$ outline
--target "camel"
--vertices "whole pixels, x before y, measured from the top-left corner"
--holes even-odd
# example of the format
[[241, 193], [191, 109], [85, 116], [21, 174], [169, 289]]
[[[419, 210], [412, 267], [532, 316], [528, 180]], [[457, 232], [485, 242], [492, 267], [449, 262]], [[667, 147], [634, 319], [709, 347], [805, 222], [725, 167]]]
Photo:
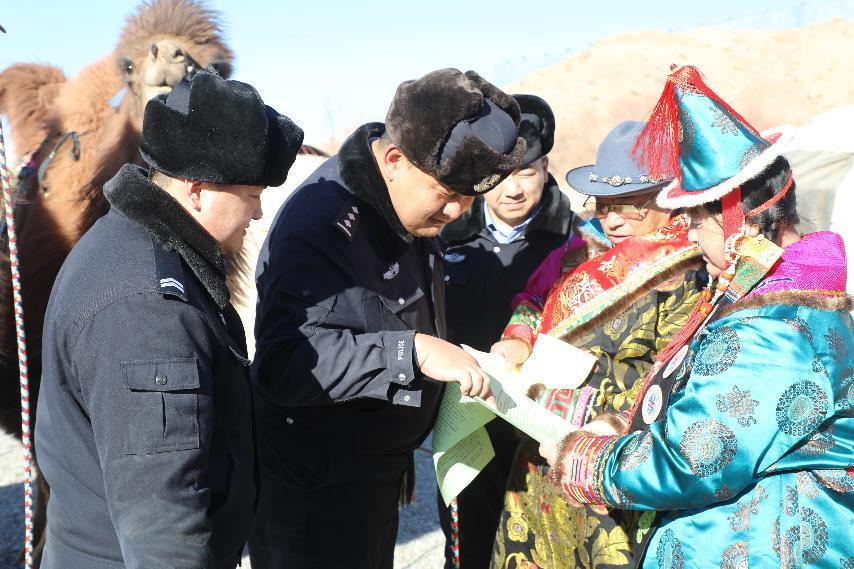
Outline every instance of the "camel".
[[[17, 227], [23, 301], [31, 383], [31, 404], [35, 408], [41, 371], [42, 324], [50, 292], [59, 268], [75, 243], [109, 209], [101, 188], [125, 162], [141, 163], [138, 148], [144, 105], [151, 97], [168, 91], [195, 68], [212, 68], [225, 78], [231, 75], [233, 54], [224, 41], [218, 13], [197, 0], [149, 0], [129, 16], [113, 53], [82, 70], [77, 77], [68, 80], [58, 67], [25, 63], [12, 65], [0, 73], [0, 112], [7, 117], [14, 147], [22, 156], [18, 172], [13, 172], [16, 194], [14, 213]], [[4, 229], [0, 254], [0, 427], [21, 438], [21, 424], [17, 354], [8, 251]], [[35, 526], [38, 542], [41, 533], [46, 495], [37, 501]]]

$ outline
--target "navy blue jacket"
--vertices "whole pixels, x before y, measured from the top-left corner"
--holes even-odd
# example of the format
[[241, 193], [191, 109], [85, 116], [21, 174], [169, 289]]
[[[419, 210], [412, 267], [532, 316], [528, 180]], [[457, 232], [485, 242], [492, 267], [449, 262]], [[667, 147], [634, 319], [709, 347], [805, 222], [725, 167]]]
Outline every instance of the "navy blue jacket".
[[[260, 254], [257, 279], [259, 301], [256, 319], [256, 352], [252, 374], [256, 385], [262, 450], [276, 451], [279, 430], [286, 429], [347, 454], [407, 454], [422, 441], [431, 428], [441, 393], [440, 385], [419, 373], [413, 343], [415, 332], [444, 335], [443, 284], [437, 240], [414, 238], [403, 229], [392, 207], [369, 146], [370, 138], [383, 134], [381, 123], [360, 128], [343, 146], [338, 155], [329, 159], [297, 189], [278, 215]], [[287, 448], [281, 448], [282, 467], [288, 469]]]
[[573, 216], [567, 196], [562, 193], [553, 177], [548, 175], [538, 211], [527, 226], [522, 237], [510, 243], [499, 244], [486, 226], [483, 197], [476, 198], [471, 208], [459, 218], [445, 227], [440, 235], [446, 243], [444, 259], [449, 339], [455, 343], [469, 345], [483, 351], [489, 351], [492, 344], [499, 340], [512, 314], [511, 299], [524, 289], [528, 279], [548, 254], [566, 242], [569, 236]]
[[252, 404], [242, 325], [228, 301], [222, 256], [215, 241], [167, 194], [149, 182], [139, 166], [126, 165], [104, 189], [113, 209], [87, 233], [69, 255], [54, 285], [45, 321], [43, 381], [39, 399], [36, 444], [38, 460], [52, 491], [48, 506], [47, 540], [41, 567], [50, 569], [133, 568], [233, 568], [238, 562], [254, 516], [257, 493]]

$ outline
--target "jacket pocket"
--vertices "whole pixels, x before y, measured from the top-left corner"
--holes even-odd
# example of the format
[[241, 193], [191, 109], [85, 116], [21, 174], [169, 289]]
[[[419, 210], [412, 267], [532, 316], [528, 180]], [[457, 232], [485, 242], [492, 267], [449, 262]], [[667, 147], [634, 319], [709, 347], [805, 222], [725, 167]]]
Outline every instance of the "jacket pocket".
[[125, 449], [126, 454], [142, 454], [199, 448], [198, 391], [200, 387], [196, 358], [174, 358], [161, 360], [128, 361], [121, 363], [122, 379], [127, 392], [127, 407]]

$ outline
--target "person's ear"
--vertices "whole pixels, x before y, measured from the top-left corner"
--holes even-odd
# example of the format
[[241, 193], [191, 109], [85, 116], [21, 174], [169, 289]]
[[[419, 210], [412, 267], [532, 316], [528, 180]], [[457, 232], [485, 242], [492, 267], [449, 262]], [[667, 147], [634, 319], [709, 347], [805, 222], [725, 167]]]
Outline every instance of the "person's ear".
[[408, 163], [407, 159], [396, 145], [390, 144], [385, 148], [383, 155], [383, 164], [386, 177], [389, 182], [393, 182], [396, 177]]
[[197, 181], [191, 181], [185, 181], [186, 187], [186, 193], [188, 202], [195, 212], [201, 212], [201, 192], [204, 188], [202, 183]]
[[548, 156], [544, 156], [542, 159], [542, 164], [543, 172], [547, 174], [548, 173], [548, 169], [549, 161]]

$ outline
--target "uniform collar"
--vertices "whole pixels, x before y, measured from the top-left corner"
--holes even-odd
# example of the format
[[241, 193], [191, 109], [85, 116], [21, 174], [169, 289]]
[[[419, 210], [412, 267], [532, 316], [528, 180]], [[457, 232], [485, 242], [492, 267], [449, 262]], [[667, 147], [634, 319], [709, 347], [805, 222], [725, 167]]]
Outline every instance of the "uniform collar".
[[358, 128], [342, 145], [337, 156], [338, 171], [347, 190], [362, 202], [368, 206], [367, 211], [372, 220], [371, 227], [378, 233], [380, 246], [385, 256], [390, 260], [398, 259], [414, 240], [414, 236], [405, 229], [392, 204], [387, 187], [380, 172], [370, 145], [370, 141], [381, 136], [385, 130], [383, 123], [368, 123]]
[[[530, 240], [551, 237], [557, 235], [564, 236], [568, 235], [572, 217], [569, 200], [560, 190], [555, 179], [549, 173], [541, 201], [530, 218], [524, 232], [525, 239]], [[449, 244], [461, 243], [481, 234], [494, 238], [488, 229], [483, 204], [483, 197], [478, 195], [470, 209], [459, 218], [445, 227], [441, 233], [441, 237]]]
[[146, 170], [135, 164], [125, 164], [114, 177], [104, 185], [104, 194], [108, 202], [121, 214], [144, 227], [149, 234], [176, 250], [208, 292], [221, 310], [229, 303], [229, 292], [225, 284], [226, 270], [224, 256], [218, 244], [208, 232], [192, 218], [180, 204], [166, 192], [148, 179]]

